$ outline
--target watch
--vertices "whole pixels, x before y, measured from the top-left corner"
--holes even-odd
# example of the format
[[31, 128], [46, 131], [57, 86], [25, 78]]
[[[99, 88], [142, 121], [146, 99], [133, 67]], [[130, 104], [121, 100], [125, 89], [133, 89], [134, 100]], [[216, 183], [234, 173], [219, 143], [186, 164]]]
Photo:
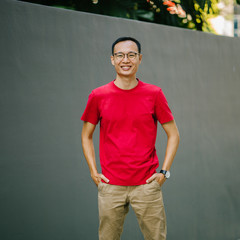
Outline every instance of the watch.
[[166, 179], [170, 178], [170, 171], [162, 170], [159, 172], [162, 173], [165, 177]]

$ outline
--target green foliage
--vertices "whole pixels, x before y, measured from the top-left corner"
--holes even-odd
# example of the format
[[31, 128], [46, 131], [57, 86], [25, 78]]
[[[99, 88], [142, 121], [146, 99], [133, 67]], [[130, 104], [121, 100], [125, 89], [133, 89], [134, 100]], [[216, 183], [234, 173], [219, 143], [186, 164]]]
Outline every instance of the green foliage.
[[218, 0], [175, 0], [171, 1], [163, 0], [25, 0], [25, 1], [37, 3], [52, 6], [94, 13], [138, 20], [180, 27], [194, 29], [201, 31], [213, 31], [208, 23], [208, 17], [218, 12], [217, 5]]

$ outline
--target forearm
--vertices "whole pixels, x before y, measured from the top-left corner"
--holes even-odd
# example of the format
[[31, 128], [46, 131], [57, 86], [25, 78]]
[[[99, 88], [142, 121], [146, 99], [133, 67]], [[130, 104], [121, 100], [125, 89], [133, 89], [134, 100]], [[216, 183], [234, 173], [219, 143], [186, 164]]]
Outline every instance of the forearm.
[[[175, 131], [167, 131], [168, 127], [165, 125], [164, 129], [166, 130], [168, 137], [167, 145], [166, 150], [164, 161], [162, 166], [162, 170], [164, 170], [169, 171], [173, 162], [174, 158], [176, 154], [179, 143], [180, 137], [179, 139], [179, 134], [174, 122], [174, 126], [172, 129]], [[166, 180], [164, 174], [160, 173], [155, 173], [149, 179], [148, 178], [146, 182], [149, 183], [155, 179], [160, 185], [161, 187]]]
[[98, 185], [102, 178], [105, 182], [109, 182], [109, 178], [108, 180], [103, 174], [99, 174], [97, 170], [95, 155], [95, 151], [93, 141], [93, 134], [96, 126], [88, 122], [84, 122], [82, 132], [82, 146], [84, 155], [88, 164], [91, 176], [96, 185]]
[[168, 137], [166, 151], [164, 161], [162, 167], [163, 170], [165, 170], [169, 171], [173, 162], [175, 156], [178, 148], [180, 139], [178, 131], [175, 134]]
[[97, 174], [97, 169], [95, 157], [95, 151], [92, 137], [82, 137], [82, 146], [84, 155], [86, 160], [89, 167], [90, 172], [91, 176]]

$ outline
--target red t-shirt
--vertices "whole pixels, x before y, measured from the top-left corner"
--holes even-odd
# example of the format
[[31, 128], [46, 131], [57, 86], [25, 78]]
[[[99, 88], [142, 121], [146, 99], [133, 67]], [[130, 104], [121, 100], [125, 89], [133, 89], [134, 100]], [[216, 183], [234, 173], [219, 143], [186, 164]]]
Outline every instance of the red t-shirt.
[[173, 120], [173, 116], [161, 88], [154, 85], [148, 84], [138, 80], [138, 84], [135, 88], [128, 90], [124, 90], [117, 87], [113, 81], [105, 85], [93, 90], [89, 96], [88, 102], [85, 110], [80, 120], [89, 122], [95, 125], [100, 121], [100, 162], [103, 174], [110, 180], [109, 184], [130, 186], [131, 185], [138, 185], [145, 184], [147, 179], [156, 172], [159, 165], [158, 157], [156, 153], [155, 144], [157, 133], [157, 120], [162, 124]]

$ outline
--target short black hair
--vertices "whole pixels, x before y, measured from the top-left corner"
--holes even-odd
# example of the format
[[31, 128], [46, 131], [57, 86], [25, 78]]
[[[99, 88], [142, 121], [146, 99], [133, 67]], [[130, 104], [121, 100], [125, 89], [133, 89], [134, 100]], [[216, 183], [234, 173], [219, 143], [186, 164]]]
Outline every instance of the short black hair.
[[117, 39], [112, 45], [112, 55], [114, 55], [114, 48], [117, 43], [125, 41], [131, 41], [135, 42], [138, 48], [138, 52], [141, 53], [141, 45], [139, 41], [134, 38], [130, 37], [121, 37]]

